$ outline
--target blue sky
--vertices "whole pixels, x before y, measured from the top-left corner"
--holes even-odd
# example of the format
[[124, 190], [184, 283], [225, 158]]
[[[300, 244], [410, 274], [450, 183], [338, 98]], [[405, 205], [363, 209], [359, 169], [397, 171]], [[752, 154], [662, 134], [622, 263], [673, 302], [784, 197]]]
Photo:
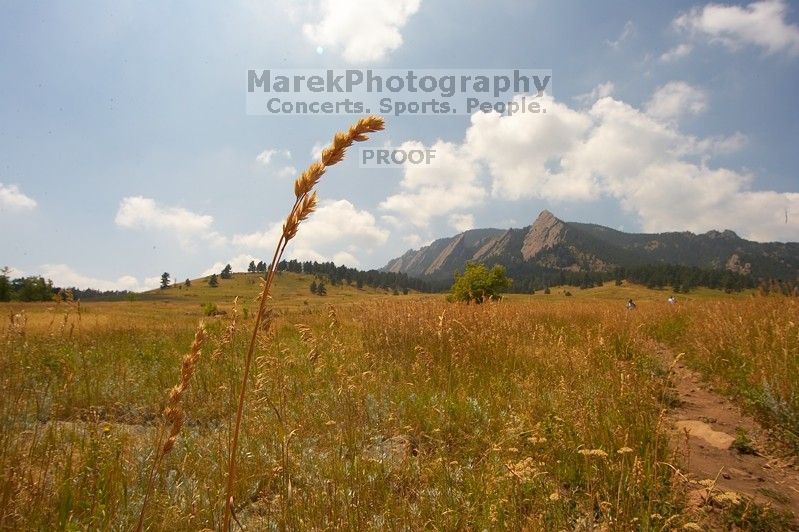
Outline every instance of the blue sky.
[[150, 287], [164, 270], [180, 279], [269, 256], [276, 228], [290, 206], [293, 176], [311, 161], [316, 148], [355, 119], [350, 116], [249, 116], [245, 108], [247, 70], [304, 68], [481, 69], [542, 68], [554, 72], [547, 118], [500, 115], [387, 117], [387, 130], [373, 137], [374, 144], [436, 148], [440, 164], [425, 168], [382, 170], [360, 168], [352, 157], [328, 171], [319, 187], [322, 205], [286, 253], [304, 259], [330, 259], [364, 268], [378, 267], [404, 251], [470, 227], [523, 227], [546, 208], [565, 220], [594, 222], [631, 231], [732, 229], [753, 240], [799, 240], [799, 105], [799, 6], [779, 1], [709, 4], [701, 2], [582, 2], [447, 0], [248, 0], [239, 2], [3, 2], [0, 17], [0, 262], [23, 274], [45, 274], [58, 284], [131, 289]]

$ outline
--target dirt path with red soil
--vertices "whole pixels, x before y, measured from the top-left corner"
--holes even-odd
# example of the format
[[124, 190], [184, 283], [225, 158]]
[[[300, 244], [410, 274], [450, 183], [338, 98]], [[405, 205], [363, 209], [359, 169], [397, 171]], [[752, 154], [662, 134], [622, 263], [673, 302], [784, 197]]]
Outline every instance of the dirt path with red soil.
[[[675, 444], [684, 457], [683, 467], [687, 468], [687, 477], [692, 481], [691, 502], [700, 505], [709, 503], [708, 488], [697, 483], [703, 480], [715, 480], [711, 493], [735, 492], [751, 498], [761, 505], [793, 513], [795, 517], [791, 529], [799, 531], [799, 471], [793, 461], [769, 456], [768, 449], [776, 448], [767, 431], [751, 417], [743, 413], [734, 403], [711, 390], [698, 373], [688, 368], [667, 348], [658, 345], [657, 355], [670, 370], [670, 377], [677, 400], [669, 415], [674, 427]], [[731, 447], [739, 429], [744, 429], [757, 454], [743, 454]]]

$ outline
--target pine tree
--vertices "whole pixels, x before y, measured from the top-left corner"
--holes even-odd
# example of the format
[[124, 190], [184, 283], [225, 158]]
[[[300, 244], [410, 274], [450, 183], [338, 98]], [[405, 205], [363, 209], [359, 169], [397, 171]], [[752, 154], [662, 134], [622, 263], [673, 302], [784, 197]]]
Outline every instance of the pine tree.
[[220, 275], [222, 279], [231, 279], [232, 277], [232, 268], [230, 264], [227, 264], [222, 271]]
[[161, 276], [161, 282], [160, 287], [161, 289], [165, 289], [169, 287], [170, 285], [170, 275], [168, 272], [164, 272]]
[[217, 287], [218, 285], [217, 275], [216, 274], [212, 274], [209, 279], [208, 283], [210, 287]]
[[184, 283], [185, 287], [187, 288], [191, 286], [191, 280], [187, 278]]
[[326, 288], [324, 282], [320, 281], [317, 286], [317, 295], [322, 296], [326, 296], [327, 294]]
[[316, 294], [317, 292], [317, 284], [315, 280], [311, 282], [310, 286], [310, 290], [312, 294]]

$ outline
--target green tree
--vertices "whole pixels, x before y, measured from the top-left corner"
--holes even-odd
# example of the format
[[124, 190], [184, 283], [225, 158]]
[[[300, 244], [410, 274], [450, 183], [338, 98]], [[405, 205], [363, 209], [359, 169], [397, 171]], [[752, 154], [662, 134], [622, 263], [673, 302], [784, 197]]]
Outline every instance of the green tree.
[[256, 272], [257, 272], [257, 268], [256, 265], [254, 261], [250, 261], [247, 271], [251, 273]]
[[11, 291], [9, 279], [8, 275], [10, 271], [9, 267], [4, 267], [0, 272], [0, 301], [10, 301]]
[[187, 278], [184, 283], [185, 287], [188, 288], [191, 286], [191, 280], [188, 278]]
[[161, 289], [165, 289], [169, 287], [170, 285], [170, 275], [168, 272], [164, 272], [161, 276], [161, 282], [160, 287]]
[[313, 281], [312, 281], [310, 285], [310, 289], [311, 293], [316, 294], [317, 292], [317, 284], [315, 280]]
[[227, 264], [223, 269], [221, 272], [220, 277], [223, 279], [231, 279], [232, 277], [232, 268], [230, 264]]
[[511, 286], [512, 280], [507, 278], [505, 267], [501, 265], [495, 265], [488, 271], [483, 264], [468, 262], [463, 274], [455, 273], [455, 281], [450, 290], [449, 300], [481, 303], [487, 299], [496, 300], [501, 298], [500, 294]]
[[15, 291], [14, 298], [24, 302], [41, 301], [47, 301], [51, 300], [54, 292], [52, 282], [41, 277], [33, 276], [17, 279], [12, 282]]
[[327, 294], [326, 287], [323, 281], [320, 281], [317, 286], [317, 295], [322, 296], [326, 296]]
[[209, 279], [208, 282], [209, 286], [214, 288], [218, 286], [218, 281], [217, 276], [216, 274], [212, 274]]

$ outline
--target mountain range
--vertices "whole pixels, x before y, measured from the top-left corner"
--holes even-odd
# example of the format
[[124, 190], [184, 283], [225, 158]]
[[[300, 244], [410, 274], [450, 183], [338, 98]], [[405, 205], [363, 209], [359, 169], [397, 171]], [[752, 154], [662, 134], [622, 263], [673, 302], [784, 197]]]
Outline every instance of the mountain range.
[[450, 237], [439, 239], [417, 250], [410, 250], [387, 264], [381, 269], [433, 281], [451, 280], [456, 271], [462, 271], [467, 261], [504, 265], [512, 276], [538, 271], [611, 272], [617, 268], [657, 264], [666, 264], [728, 270], [755, 277], [795, 280], [799, 275], [799, 243], [762, 243], [746, 240], [729, 230], [719, 231], [714, 230], [701, 234], [689, 232], [643, 233], [627, 233], [596, 224], [564, 222], [545, 209], [530, 226], [505, 230], [490, 228], [469, 230]]

